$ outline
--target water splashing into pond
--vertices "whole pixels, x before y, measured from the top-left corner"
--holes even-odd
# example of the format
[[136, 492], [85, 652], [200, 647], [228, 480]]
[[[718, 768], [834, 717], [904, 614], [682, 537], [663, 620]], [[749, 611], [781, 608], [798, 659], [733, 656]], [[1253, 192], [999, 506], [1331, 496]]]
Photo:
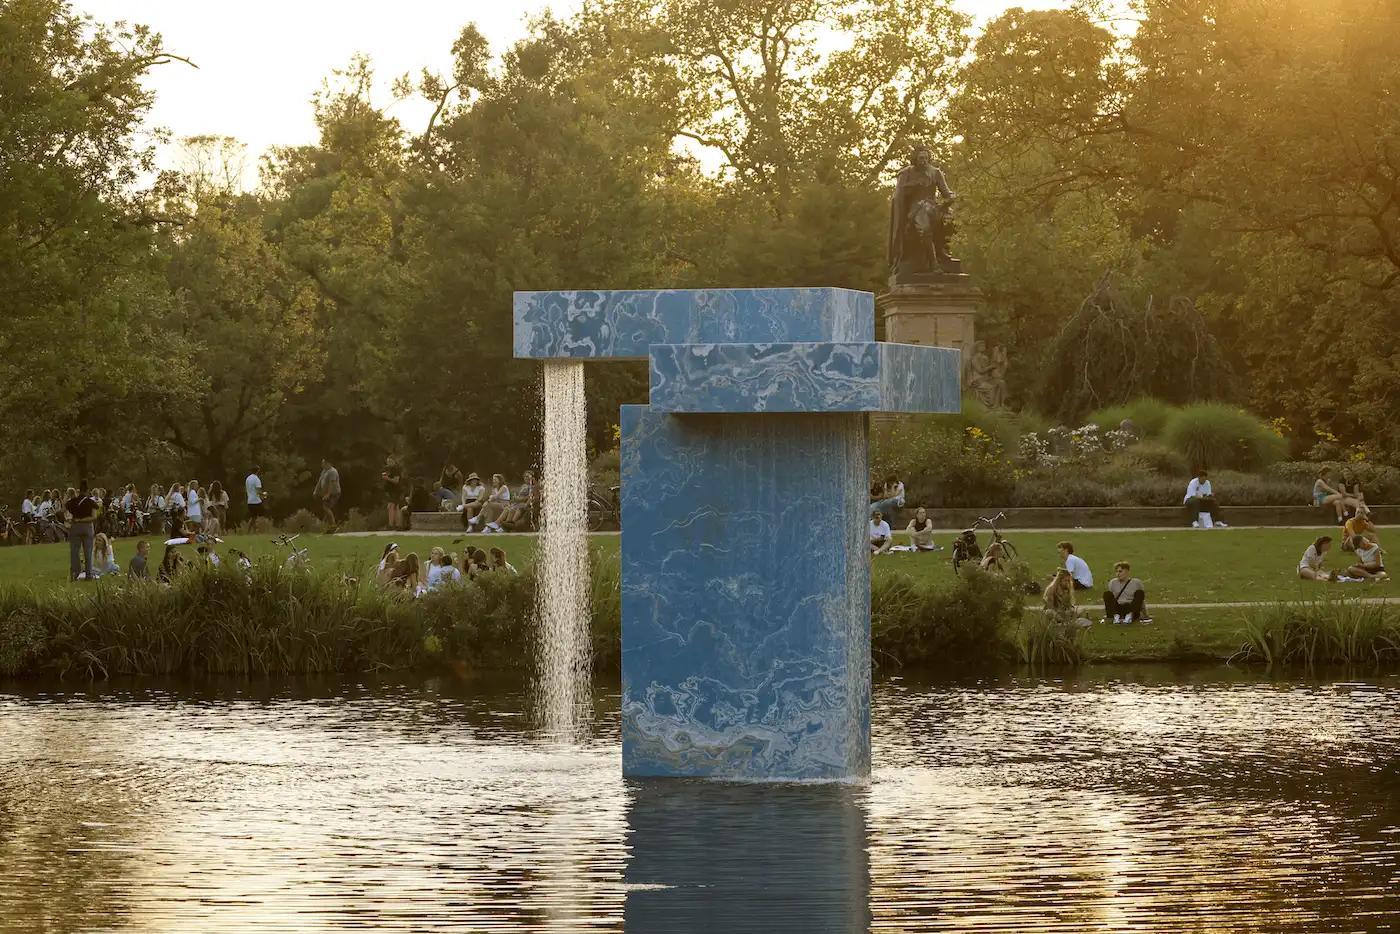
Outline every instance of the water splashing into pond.
[[591, 665], [589, 631], [590, 577], [587, 526], [587, 479], [584, 374], [582, 362], [552, 359], [543, 363], [543, 464], [541, 484], [541, 531], [537, 557], [537, 616], [539, 624], [537, 703], [545, 732], [561, 741], [574, 739], [589, 711]]

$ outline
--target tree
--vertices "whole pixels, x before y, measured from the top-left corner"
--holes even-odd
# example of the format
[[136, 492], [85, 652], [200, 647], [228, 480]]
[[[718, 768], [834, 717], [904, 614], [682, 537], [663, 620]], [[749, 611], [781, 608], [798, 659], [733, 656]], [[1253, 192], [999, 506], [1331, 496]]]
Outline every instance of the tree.
[[26, 455], [52, 471], [66, 458], [82, 474], [114, 458], [145, 443], [137, 427], [142, 397], [158, 380], [164, 348], [150, 327], [165, 302], [151, 246], [151, 226], [158, 219], [134, 185], [152, 166], [153, 144], [138, 131], [153, 99], [141, 80], [151, 69], [180, 59], [162, 49], [159, 38], [143, 27], [107, 27], [75, 14], [65, 0], [13, 0], [0, 6], [0, 49], [5, 49], [0, 84], [0, 282], [0, 313], [6, 324], [0, 336], [0, 416], [12, 438], [25, 440]]

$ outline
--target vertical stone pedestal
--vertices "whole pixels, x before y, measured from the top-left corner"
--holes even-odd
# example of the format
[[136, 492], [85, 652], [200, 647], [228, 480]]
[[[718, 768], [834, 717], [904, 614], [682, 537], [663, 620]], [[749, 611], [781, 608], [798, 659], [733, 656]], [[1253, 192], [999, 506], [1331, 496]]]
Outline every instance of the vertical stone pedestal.
[[929, 277], [927, 282], [895, 285], [887, 292], [875, 297], [876, 312], [883, 321], [885, 341], [897, 343], [955, 348], [961, 352], [962, 375], [966, 377], [975, 345], [975, 320], [982, 303], [982, 295], [966, 274], [944, 274]]
[[623, 406], [621, 421], [622, 527], [622, 739], [624, 775], [853, 780], [869, 773], [870, 640], [866, 415], [861, 413], [807, 414], [667, 414], [651, 406]]

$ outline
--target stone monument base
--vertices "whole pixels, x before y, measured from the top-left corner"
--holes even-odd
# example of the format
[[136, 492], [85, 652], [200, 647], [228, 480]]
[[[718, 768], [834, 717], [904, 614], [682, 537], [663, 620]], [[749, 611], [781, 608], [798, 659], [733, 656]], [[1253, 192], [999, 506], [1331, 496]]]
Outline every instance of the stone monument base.
[[975, 319], [982, 303], [982, 295], [966, 274], [931, 274], [916, 281], [898, 284], [876, 298], [876, 312], [884, 326], [884, 339], [889, 342], [954, 348], [960, 350], [962, 370], [964, 377], [971, 359], [975, 342]]

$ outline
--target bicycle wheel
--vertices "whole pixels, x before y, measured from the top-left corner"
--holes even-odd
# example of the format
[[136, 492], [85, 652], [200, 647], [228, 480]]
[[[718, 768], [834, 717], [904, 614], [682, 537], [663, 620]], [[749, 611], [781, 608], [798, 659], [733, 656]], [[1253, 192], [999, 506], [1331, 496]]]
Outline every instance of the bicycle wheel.
[[1002, 539], [1001, 543], [1005, 557], [1009, 561], [1013, 561], [1017, 560], [1018, 554], [1016, 549], [1009, 541]]

